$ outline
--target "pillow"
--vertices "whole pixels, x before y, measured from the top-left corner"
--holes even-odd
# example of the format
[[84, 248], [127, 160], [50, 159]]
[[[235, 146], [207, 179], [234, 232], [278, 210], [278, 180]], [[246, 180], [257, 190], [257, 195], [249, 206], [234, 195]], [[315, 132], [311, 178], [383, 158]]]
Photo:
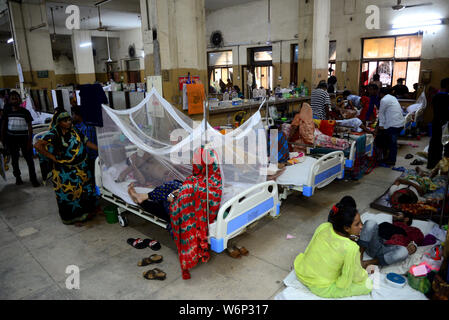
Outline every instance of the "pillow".
[[332, 137], [334, 132], [335, 124], [336, 126], [336, 121], [332, 120], [321, 120], [320, 124], [319, 125], [319, 130], [324, 134]]

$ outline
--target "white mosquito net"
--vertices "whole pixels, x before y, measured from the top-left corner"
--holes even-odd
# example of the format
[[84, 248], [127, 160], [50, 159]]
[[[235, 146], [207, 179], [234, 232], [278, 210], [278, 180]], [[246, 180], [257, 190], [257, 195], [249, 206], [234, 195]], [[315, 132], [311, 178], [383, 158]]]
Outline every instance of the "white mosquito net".
[[195, 122], [172, 106], [153, 89], [141, 103], [132, 109], [124, 110], [115, 110], [103, 105], [103, 127], [97, 129], [100, 165], [103, 187], [130, 204], [134, 204], [128, 193], [128, 185], [133, 182], [137, 192], [146, 193], [165, 183], [176, 179], [182, 181], [192, 173], [192, 160], [194, 152], [201, 146], [215, 150], [220, 167], [223, 185], [222, 204], [228, 200], [258, 183], [266, 181], [267, 151], [266, 134], [258, 111], [240, 127], [224, 136], [208, 124], [206, 129], [205, 121]]

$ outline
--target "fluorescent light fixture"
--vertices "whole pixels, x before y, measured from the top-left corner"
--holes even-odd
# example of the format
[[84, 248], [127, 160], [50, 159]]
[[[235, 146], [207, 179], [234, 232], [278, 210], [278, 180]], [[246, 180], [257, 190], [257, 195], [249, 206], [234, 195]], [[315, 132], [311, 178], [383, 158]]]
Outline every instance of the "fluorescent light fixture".
[[80, 43], [80, 47], [83, 48], [84, 47], [88, 47], [92, 45], [92, 42], [83, 42], [85, 43]]
[[14, 42], [14, 39], [12, 38], [8, 39], [7, 42], [8, 44]]
[[417, 27], [421, 27], [439, 25], [443, 23], [443, 19], [431, 19], [433, 20], [417, 21], [405, 21], [398, 23], [393, 24], [392, 27], [394, 29], [410, 28]]

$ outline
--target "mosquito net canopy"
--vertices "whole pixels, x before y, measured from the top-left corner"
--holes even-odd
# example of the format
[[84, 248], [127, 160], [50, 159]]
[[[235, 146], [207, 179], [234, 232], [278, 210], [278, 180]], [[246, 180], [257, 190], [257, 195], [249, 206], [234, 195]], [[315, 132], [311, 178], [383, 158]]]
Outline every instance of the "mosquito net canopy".
[[156, 187], [173, 180], [184, 181], [192, 172], [193, 153], [202, 146], [215, 150], [219, 164], [223, 186], [222, 203], [253, 186], [266, 180], [267, 153], [266, 136], [259, 110], [239, 128], [224, 135], [217, 131], [206, 122], [195, 122], [162, 98], [156, 90], [152, 89], [142, 102], [133, 108], [126, 110], [114, 110], [103, 104], [103, 127], [97, 130], [101, 174], [104, 187], [130, 204], [134, 204], [128, 193], [128, 185], [133, 182], [138, 192], [148, 192]]

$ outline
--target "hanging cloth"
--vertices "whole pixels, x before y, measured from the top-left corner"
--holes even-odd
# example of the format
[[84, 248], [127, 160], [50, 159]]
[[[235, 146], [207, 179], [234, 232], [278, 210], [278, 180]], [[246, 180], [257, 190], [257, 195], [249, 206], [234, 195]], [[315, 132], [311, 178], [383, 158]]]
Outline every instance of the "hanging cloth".
[[[193, 268], [198, 263], [200, 259], [204, 262], [208, 261], [210, 257], [208, 242], [207, 199], [207, 189], [206, 182], [208, 182], [209, 196], [209, 223], [213, 223], [219, 210], [222, 194], [222, 178], [215, 151], [211, 150], [206, 151], [201, 147], [195, 153], [193, 157], [193, 164], [192, 175], [187, 177], [180, 189], [178, 197], [174, 200], [170, 206], [170, 217], [173, 233], [173, 237], [177, 246], [179, 259], [182, 270], [187, 270]], [[207, 152], [208, 158], [208, 171], [209, 179], [206, 178], [206, 173], [205, 152]]]
[[85, 85], [80, 85], [81, 111], [84, 123], [91, 126], [103, 127], [102, 110], [102, 104], [108, 104], [107, 98], [102, 86], [99, 84], [87, 84]]
[[201, 84], [187, 84], [186, 86], [187, 90], [188, 106], [188, 113], [189, 115], [198, 114], [202, 114], [203, 112], [203, 102], [205, 99], [205, 95], [204, 86]]

